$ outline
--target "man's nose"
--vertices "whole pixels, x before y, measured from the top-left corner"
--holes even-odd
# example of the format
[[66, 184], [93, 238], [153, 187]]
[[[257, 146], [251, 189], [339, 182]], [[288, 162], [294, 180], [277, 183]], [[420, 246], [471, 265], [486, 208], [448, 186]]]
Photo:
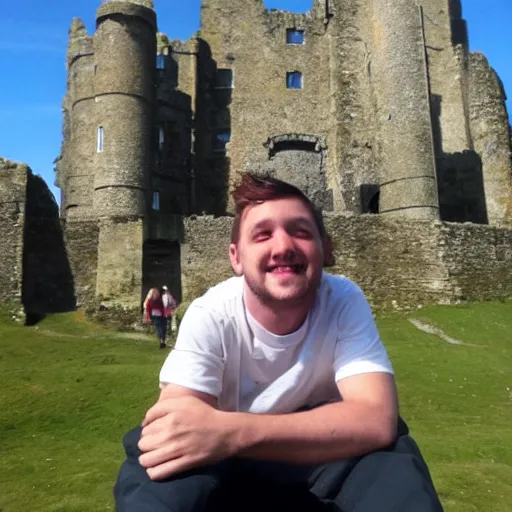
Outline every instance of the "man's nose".
[[281, 231], [274, 234], [273, 257], [286, 261], [290, 261], [294, 259], [295, 255], [295, 248], [294, 244], [293, 239], [289, 234], [284, 231]]

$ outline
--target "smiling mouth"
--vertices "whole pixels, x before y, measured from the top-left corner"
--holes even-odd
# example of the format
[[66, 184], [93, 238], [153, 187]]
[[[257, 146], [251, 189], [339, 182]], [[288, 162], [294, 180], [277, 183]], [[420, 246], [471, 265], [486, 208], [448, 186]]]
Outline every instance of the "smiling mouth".
[[300, 274], [304, 272], [307, 266], [303, 264], [296, 264], [294, 265], [280, 265], [272, 266], [268, 267], [267, 272], [274, 273], [274, 274], [289, 273]]

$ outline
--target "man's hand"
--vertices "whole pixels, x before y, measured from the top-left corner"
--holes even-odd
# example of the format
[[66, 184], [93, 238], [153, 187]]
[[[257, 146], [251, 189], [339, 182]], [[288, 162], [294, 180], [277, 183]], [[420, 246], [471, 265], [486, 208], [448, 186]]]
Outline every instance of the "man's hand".
[[160, 400], [147, 412], [143, 424], [142, 435], [138, 445], [143, 454], [139, 458], [140, 464], [146, 469], [149, 476], [152, 480], [161, 480], [175, 474], [222, 460], [231, 456], [235, 453], [234, 442], [235, 434], [234, 430], [230, 429], [224, 413], [217, 410], [195, 397], [180, 397]]

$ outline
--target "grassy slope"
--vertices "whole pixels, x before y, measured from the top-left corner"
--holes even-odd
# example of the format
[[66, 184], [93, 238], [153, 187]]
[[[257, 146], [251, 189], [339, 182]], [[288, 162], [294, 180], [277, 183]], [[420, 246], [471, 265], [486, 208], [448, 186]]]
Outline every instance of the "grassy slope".
[[[0, 428], [3, 450], [0, 468], [0, 511], [5, 512], [53, 512], [113, 510], [111, 490], [122, 455], [120, 440], [126, 430], [136, 425], [157, 395], [157, 376], [166, 353], [157, 349], [156, 341], [125, 338], [89, 323], [75, 314], [47, 318], [36, 328], [24, 328], [0, 321], [0, 373], [2, 377], [2, 392], [0, 396]], [[455, 346], [417, 330], [403, 316], [395, 315], [378, 320], [379, 328], [393, 360], [399, 385], [402, 412], [424, 453], [447, 512], [485, 511], [508, 512], [512, 509], [512, 302], [423, 310], [412, 315], [444, 329], [447, 334], [475, 346]]]

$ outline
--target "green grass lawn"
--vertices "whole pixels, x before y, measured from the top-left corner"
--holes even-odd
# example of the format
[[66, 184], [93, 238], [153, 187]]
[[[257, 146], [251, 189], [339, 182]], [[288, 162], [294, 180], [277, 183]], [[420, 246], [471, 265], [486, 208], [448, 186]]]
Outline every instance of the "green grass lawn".
[[[121, 335], [88, 322], [78, 314], [50, 316], [35, 327], [21, 327], [4, 320], [0, 320], [0, 371], [2, 386], [0, 398], [0, 430], [3, 450], [0, 468], [0, 512], [54, 512], [114, 510], [111, 489], [123, 455], [120, 443], [123, 433], [137, 424], [158, 395], [158, 372], [166, 354], [158, 349], [156, 339], [142, 336]], [[436, 336], [421, 332], [409, 322], [406, 315], [393, 315], [379, 319], [378, 324], [396, 370], [401, 402], [401, 411], [426, 458], [446, 511], [451, 512], [487, 511], [510, 512], [512, 507], [512, 302], [425, 309], [409, 315], [443, 329], [446, 334], [467, 344], [453, 346]]]

